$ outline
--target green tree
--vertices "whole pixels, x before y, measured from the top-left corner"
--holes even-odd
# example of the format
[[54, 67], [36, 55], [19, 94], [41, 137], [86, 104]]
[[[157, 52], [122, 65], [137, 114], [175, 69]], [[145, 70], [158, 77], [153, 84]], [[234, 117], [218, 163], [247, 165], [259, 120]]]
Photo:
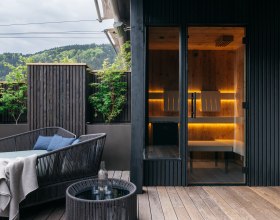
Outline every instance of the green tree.
[[0, 101], [2, 104], [0, 107], [0, 111], [8, 111], [9, 115], [11, 115], [15, 121], [16, 124], [18, 124], [18, 121], [22, 115], [23, 114], [25, 113], [27, 109], [26, 105], [27, 97], [27, 68], [26, 63], [32, 62], [32, 61], [29, 57], [29, 59], [21, 57], [20, 59], [21, 63], [20, 65], [15, 66], [5, 62], [5, 66], [9, 68], [10, 72], [6, 75], [5, 80], [6, 78], [6, 88], [1, 88], [1, 94]]
[[131, 65], [131, 60], [130, 43], [128, 42], [121, 47], [120, 51], [112, 64], [109, 63], [108, 59], [105, 59], [103, 63], [103, 68], [97, 73], [98, 83], [92, 83], [91, 86], [96, 88], [96, 92], [89, 97], [90, 102], [97, 113], [102, 115], [103, 119], [108, 123], [112, 122], [118, 115], [122, 112], [124, 104], [126, 103], [127, 83], [122, 81], [123, 77], [127, 71], [130, 71]]

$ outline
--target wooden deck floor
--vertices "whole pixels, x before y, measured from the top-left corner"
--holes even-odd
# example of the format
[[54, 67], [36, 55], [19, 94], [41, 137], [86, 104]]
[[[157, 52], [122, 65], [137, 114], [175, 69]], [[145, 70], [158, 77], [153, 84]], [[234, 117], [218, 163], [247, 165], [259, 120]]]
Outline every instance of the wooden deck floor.
[[[235, 186], [216, 186], [214, 187], [205, 186], [201, 187], [143, 187], [144, 193], [138, 196], [138, 218], [141, 220], [159, 220], [164, 219], [168, 220], [187, 219], [199, 220], [236, 219], [254, 219], [265, 220], [280, 219], [280, 187], [257, 187]], [[22, 210], [21, 219], [27, 220], [60, 220], [65, 219], [65, 208], [64, 201], [60, 201], [30, 209]], [[129, 172], [111, 171], [108, 176], [129, 180]]]

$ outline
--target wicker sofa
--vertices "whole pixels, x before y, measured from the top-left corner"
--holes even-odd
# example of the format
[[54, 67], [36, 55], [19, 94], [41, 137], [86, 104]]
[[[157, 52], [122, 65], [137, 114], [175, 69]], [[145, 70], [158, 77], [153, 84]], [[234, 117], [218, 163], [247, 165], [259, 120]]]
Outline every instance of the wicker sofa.
[[[102, 133], [96, 134], [83, 135], [79, 137], [79, 143], [72, 145], [37, 156], [37, 164], [36, 166], [39, 188], [35, 191], [29, 194], [26, 198], [20, 205], [22, 207], [26, 207], [62, 198], [64, 198], [66, 189], [69, 185], [78, 180], [86, 179], [97, 175], [101, 160], [106, 137], [106, 134]], [[57, 134], [64, 137], [76, 137], [76, 135], [60, 127], [48, 127], [27, 132], [1, 139], [0, 140], [0, 152], [32, 150], [35, 143], [39, 135], [50, 136]]]

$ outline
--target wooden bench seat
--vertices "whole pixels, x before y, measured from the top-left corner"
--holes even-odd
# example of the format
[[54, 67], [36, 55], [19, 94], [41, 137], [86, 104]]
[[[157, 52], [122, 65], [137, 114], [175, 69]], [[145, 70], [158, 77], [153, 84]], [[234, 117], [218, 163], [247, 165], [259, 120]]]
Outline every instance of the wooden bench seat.
[[188, 141], [188, 147], [190, 154], [190, 166], [191, 172], [193, 169], [193, 152], [215, 152], [215, 164], [217, 167], [218, 161], [218, 152], [222, 152], [224, 153], [225, 163], [225, 172], [228, 172], [228, 167], [229, 157], [234, 151], [234, 147], [243, 148], [244, 146], [243, 142], [239, 141], [231, 140], [212, 140], [210, 141]]

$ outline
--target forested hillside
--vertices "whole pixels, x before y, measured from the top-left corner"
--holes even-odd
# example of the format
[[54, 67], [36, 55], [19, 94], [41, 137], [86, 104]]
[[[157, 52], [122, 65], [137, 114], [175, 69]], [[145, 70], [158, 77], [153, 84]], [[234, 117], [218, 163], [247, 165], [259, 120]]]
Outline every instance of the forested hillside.
[[9, 68], [5, 67], [4, 63], [9, 63], [15, 66], [21, 64], [21, 57], [29, 58], [30, 56], [34, 62], [50, 63], [55, 62], [78, 62], [87, 63], [92, 69], [97, 70], [101, 68], [103, 63], [104, 59], [108, 58], [111, 63], [115, 56], [115, 52], [111, 45], [107, 44], [100, 45], [94, 44], [90, 44], [88, 45], [72, 45], [50, 49], [39, 52], [32, 54], [25, 55], [18, 53], [8, 53], [0, 54], [0, 80], [4, 80], [9, 71]]

